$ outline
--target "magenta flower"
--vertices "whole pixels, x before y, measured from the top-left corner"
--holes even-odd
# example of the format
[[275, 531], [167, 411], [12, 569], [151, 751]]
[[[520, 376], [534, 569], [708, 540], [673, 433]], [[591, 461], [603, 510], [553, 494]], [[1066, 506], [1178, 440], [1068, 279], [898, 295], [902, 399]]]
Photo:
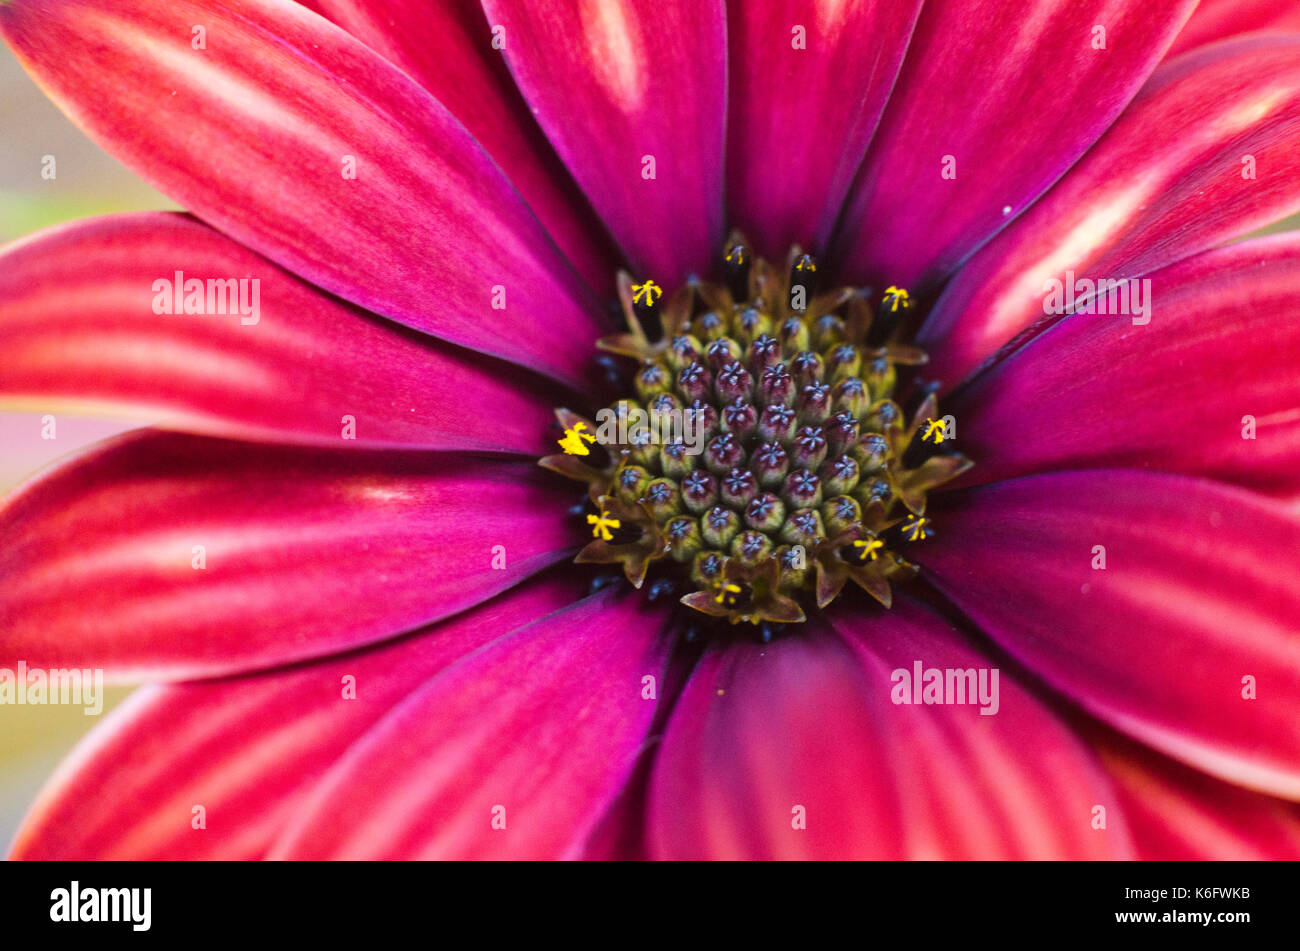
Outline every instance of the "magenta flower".
[[[0, 393], [45, 407], [134, 409], [166, 424], [108, 441], [26, 484], [0, 510], [0, 666], [103, 668], [120, 682], [150, 681], [89, 736], [47, 785], [15, 842], [16, 857], [1300, 857], [1300, 371], [1300, 232], [1233, 241], [1300, 209], [1300, 34], [1300, 15], [1281, 3], [1040, 0], [1022, 2], [597, 0], [293, 3], [276, 0], [13, 0], [0, 4], [0, 32], [27, 69], [89, 135], [191, 212], [113, 216], [55, 228], [6, 247], [0, 265]], [[689, 426], [678, 444], [599, 435], [600, 411], [625, 399]], [[213, 315], [213, 291], [241, 304]]]

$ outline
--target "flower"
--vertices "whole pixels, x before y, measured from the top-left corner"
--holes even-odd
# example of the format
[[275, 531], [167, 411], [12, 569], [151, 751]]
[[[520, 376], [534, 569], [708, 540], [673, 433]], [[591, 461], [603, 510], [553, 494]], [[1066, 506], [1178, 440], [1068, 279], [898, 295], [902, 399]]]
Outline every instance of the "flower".
[[[1, 393], [63, 405], [134, 407], [165, 420], [74, 457], [23, 488], [0, 509], [0, 658], [34, 668], [102, 667], [119, 680], [149, 680], [50, 779], [13, 846], [16, 857], [1216, 857], [1300, 854], [1300, 596], [1296, 591], [1300, 234], [1231, 241], [1300, 209], [1300, 47], [1291, 13], [1230, 3], [1047, 2], [970, 4], [508, 0], [427, 4], [263, 1], [13, 0], [0, 6], [0, 32], [32, 76], [94, 138], [191, 212], [108, 217], [55, 228], [6, 247], [0, 271]], [[641, 498], [589, 498], [534, 462], [578, 428], [552, 425], [552, 407], [608, 405], [620, 365], [597, 360], [594, 341], [628, 332], [604, 305], [627, 287], [631, 317], [743, 261], [746, 245], [771, 261], [798, 244], [801, 279], [847, 288], [940, 385], [914, 426], [940, 421], [975, 467], [914, 500], [903, 540], [860, 528], [826, 557], [882, 564], [896, 544], [921, 575], [894, 587], [888, 610], [851, 585], [823, 607], [782, 584], [783, 563], [718, 576], [697, 602], [727, 616], [691, 641], [669, 573], [638, 588], [570, 562], [582, 542], [618, 543]], [[729, 610], [760, 590], [807, 613], [766, 642]], [[768, 386], [773, 427], [796, 423], [787, 378], [826, 370], [783, 354]], [[931, 437], [876, 447], [892, 506], [913, 445], [941, 450]], [[1101, 315], [1097, 281], [1117, 282], [1134, 313]], [[641, 547], [634, 573], [671, 565], [663, 538]], [[236, 318], [206, 312], [212, 296], [248, 286]], [[761, 482], [781, 463], [776, 448], [742, 472]], [[816, 459], [826, 432], [777, 449]], [[1043, 300], [1052, 281], [1073, 303], [1056, 313]], [[815, 498], [816, 464], [788, 490]], [[744, 443], [714, 449], [718, 464], [750, 452]], [[727, 338], [742, 317], [723, 313], [713, 330]], [[771, 500], [752, 517], [776, 530]], [[748, 506], [744, 474], [727, 490]]]

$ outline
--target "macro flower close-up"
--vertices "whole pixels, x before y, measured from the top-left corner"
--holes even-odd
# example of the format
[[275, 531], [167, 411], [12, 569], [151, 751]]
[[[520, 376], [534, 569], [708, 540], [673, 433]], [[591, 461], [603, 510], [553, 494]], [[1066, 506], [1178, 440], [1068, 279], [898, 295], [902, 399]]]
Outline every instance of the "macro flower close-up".
[[0, 248], [0, 408], [56, 419], [106, 413], [140, 425], [60, 457], [0, 500], [0, 701], [44, 704], [71, 670], [136, 688], [77, 743], [28, 807], [8, 854], [23, 859], [1300, 859], [1300, 231], [1287, 230], [1300, 210], [1300, 4], [1213, 0], [0, 0], [0, 37], [26, 73], [84, 134], [183, 210], [120, 212], [43, 227]]

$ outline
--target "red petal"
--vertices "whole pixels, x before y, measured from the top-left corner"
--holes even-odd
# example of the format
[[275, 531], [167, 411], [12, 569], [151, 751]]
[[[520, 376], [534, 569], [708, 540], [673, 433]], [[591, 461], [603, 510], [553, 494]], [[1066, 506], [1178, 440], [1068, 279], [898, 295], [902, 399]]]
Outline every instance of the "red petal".
[[[929, 286], [939, 281], [1060, 177], [1106, 130], [1137, 92], [1194, 6], [1190, 0], [1153, 5], [1129, 0], [990, 0], [971, 2], [928, 4], [921, 15], [896, 86], [853, 193], [835, 252], [855, 278], [883, 285]], [[1095, 49], [1099, 26], [1105, 29], [1106, 49]]]
[[953, 858], [959, 859], [1125, 857], [1130, 847], [1120, 819], [1103, 832], [1090, 828], [1093, 805], [1115, 805], [1105, 778], [1076, 738], [1005, 671], [1000, 672], [996, 715], [981, 715], [978, 707], [894, 704], [894, 670], [910, 671], [918, 659], [927, 668], [988, 668], [994, 665], [938, 617], [902, 596], [890, 611], [846, 608], [830, 615], [839, 636], [813, 626], [766, 646], [742, 643], [707, 653], [672, 713], [652, 777], [648, 832], [653, 853], [660, 858], [842, 859]]
[[529, 4], [484, 0], [490, 23], [504, 27], [505, 56], [520, 88], [557, 151], [624, 250], [639, 276], [649, 276], [669, 289], [692, 272], [703, 272], [721, 252], [723, 160], [726, 83], [726, 21], [721, 0], [558, 0]]
[[638, 593], [606, 590], [493, 644], [432, 679], [380, 723], [340, 761], [272, 853], [282, 858], [561, 858], [575, 856], [626, 783], [644, 744], [657, 701], [642, 698], [646, 676], [662, 683], [669, 641], [661, 634], [665, 617]]
[[[947, 287], [918, 338], [931, 349], [931, 371], [953, 384], [1027, 327], [1045, 323], [1049, 280], [1118, 280], [1141, 275], [1246, 233], [1300, 208], [1300, 37], [1276, 36], [1214, 45], [1162, 67], [1116, 123], [1062, 181], [1013, 226], [978, 252]], [[1255, 178], [1242, 177], [1250, 170], [1246, 158], [1254, 162]]]
[[[45, 406], [70, 404], [75, 411], [108, 407], [195, 431], [279, 441], [307, 442], [337, 447], [380, 446], [544, 452], [554, 398], [549, 386], [494, 361], [406, 331], [324, 295], [217, 232], [187, 217], [162, 212], [101, 218], [51, 229], [9, 246], [0, 256], [0, 348], [5, 356], [0, 395]], [[249, 317], [173, 313], [177, 282], [242, 280]], [[356, 420], [356, 441], [342, 441], [344, 415]], [[168, 312], [155, 313], [161, 296]]]
[[1294, 860], [1300, 857], [1300, 805], [1250, 791], [1225, 783], [1127, 742], [1109, 738], [1099, 742], [1102, 759], [1115, 784], [1140, 859], [1161, 861]]
[[[182, 679], [272, 666], [353, 648], [426, 624], [472, 606], [570, 553], [575, 539], [562, 516], [573, 497], [533, 465], [426, 453], [305, 450], [230, 442], [140, 430], [108, 442], [26, 487], [0, 510], [0, 659], [42, 667], [104, 667], [111, 679]], [[495, 555], [504, 557], [504, 569], [493, 569]], [[194, 546], [203, 546], [203, 570]]]
[[824, 248], [892, 88], [921, 6], [919, 0], [870, 0], [849, 4], [832, 0], [755, 0], [729, 6], [727, 194], [729, 224], [741, 227], [762, 253], [783, 261], [790, 244]]
[[[528, 365], [570, 382], [584, 379], [591, 356], [591, 340], [605, 327], [596, 304], [513, 187], [458, 121], [417, 84], [345, 32], [294, 3], [277, 0], [169, 0], [18, 0], [0, 5], [0, 31], [25, 67], [89, 135], [181, 205], [273, 261], [352, 302], [444, 339]], [[194, 49], [196, 26], [204, 28], [204, 49]]]
[[[1300, 522], [1280, 505], [1250, 493], [1200, 479], [1125, 470], [1092, 470], [1030, 477], [938, 495], [931, 500], [939, 532], [915, 555], [943, 592], [983, 630], [1056, 689], [1122, 731], [1204, 771], [1261, 791], [1300, 799], [1300, 649], [1300, 595], [1293, 581], [1300, 567]], [[1249, 683], [1259, 699], [1244, 697]]]
[[[1218, 478], [1285, 495], [1300, 491], [1296, 462], [1300, 454], [1300, 320], [1300, 231], [1253, 240], [1211, 251], [1155, 272], [1151, 277], [1146, 324], [1135, 325], [1129, 316], [1069, 315], [963, 389], [949, 407], [958, 421], [962, 452], [978, 461], [967, 480], [992, 481], [1053, 469], [1122, 466], [1168, 470]], [[1249, 420], [1253, 438], [1242, 438]]]
[[415, 79], [459, 119], [511, 180], [588, 283], [613, 297], [616, 263], [608, 237], [568, 172], [554, 152], [516, 88], [500, 50], [494, 49], [492, 32], [478, 0], [446, 0], [437, 4], [421, 0], [324, 0], [320, 5], [325, 15]]
[[1300, 32], [1300, 6], [1287, 0], [1201, 0], [1194, 13], [1169, 50], [1167, 59], [1202, 45], [1241, 34], [1260, 31], [1283, 32]]
[[[302, 809], [313, 788], [348, 748], [430, 676], [502, 635], [572, 601], [565, 586], [542, 580], [526, 582], [511, 592], [427, 630], [375, 648], [295, 668], [225, 680], [142, 688], [83, 742], [46, 785], [16, 838], [13, 859], [103, 860], [250, 859], [262, 857], [285, 825]], [[194, 806], [203, 806], [206, 829], [193, 828]]]

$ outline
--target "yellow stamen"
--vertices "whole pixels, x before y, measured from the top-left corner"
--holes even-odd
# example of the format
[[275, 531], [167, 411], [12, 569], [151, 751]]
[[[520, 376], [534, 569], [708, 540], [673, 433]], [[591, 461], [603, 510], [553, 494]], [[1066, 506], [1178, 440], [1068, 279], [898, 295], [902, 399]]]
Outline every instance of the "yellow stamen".
[[903, 531], [909, 533], [908, 540], [911, 541], [923, 540], [929, 537], [930, 533], [926, 528], [930, 520], [926, 517], [918, 517], [914, 515], [909, 518], [908, 522], [903, 525]]
[[945, 436], [945, 426], [943, 420], [926, 419], [927, 426], [922, 438], [925, 441], [931, 441], [937, 444], [943, 443]]
[[884, 297], [886, 302], [892, 302], [891, 312], [896, 312], [900, 303], [906, 305], [910, 305], [910, 300], [908, 292], [904, 289], [891, 285], [886, 289]]
[[616, 529], [621, 527], [620, 520], [608, 517], [603, 510], [599, 516], [592, 514], [587, 514], [587, 523], [593, 525], [593, 537], [599, 537], [605, 541], [610, 541], [614, 538], [610, 529]]
[[727, 254], [725, 259], [727, 262], [737, 266], [742, 266], [745, 262], [745, 250], [743, 246], [736, 246]]
[[866, 561], [869, 555], [870, 560], [874, 561], [878, 559], [877, 550], [884, 548], [884, 543], [876, 538], [871, 540], [855, 540], [852, 546], [864, 549], [861, 553], [861, 560]]
[[579, 421], [573, 427], [565, 429], [563, 438], [557, 441], [566, 454], [581, 455], [589, 455], [590, 451], [584, 441], [588, 443], [595, 443], [596, 436], [583, 432], [587, 428], [584, 422]]
[[652, 279], [647, 279], [644, 283], [632, 286], [634, 303], [642, 303], [647, 307], [653, 306], [656, 300], [662, 295], [663, 291]]
[[718, 584], [718, 593], [714, 599], [720, 605], [724, 603], [724, 598], [729, 603], [734, 603], [736, 596], [740, 593], [741, 589], [739, 585], [732, 583]]

